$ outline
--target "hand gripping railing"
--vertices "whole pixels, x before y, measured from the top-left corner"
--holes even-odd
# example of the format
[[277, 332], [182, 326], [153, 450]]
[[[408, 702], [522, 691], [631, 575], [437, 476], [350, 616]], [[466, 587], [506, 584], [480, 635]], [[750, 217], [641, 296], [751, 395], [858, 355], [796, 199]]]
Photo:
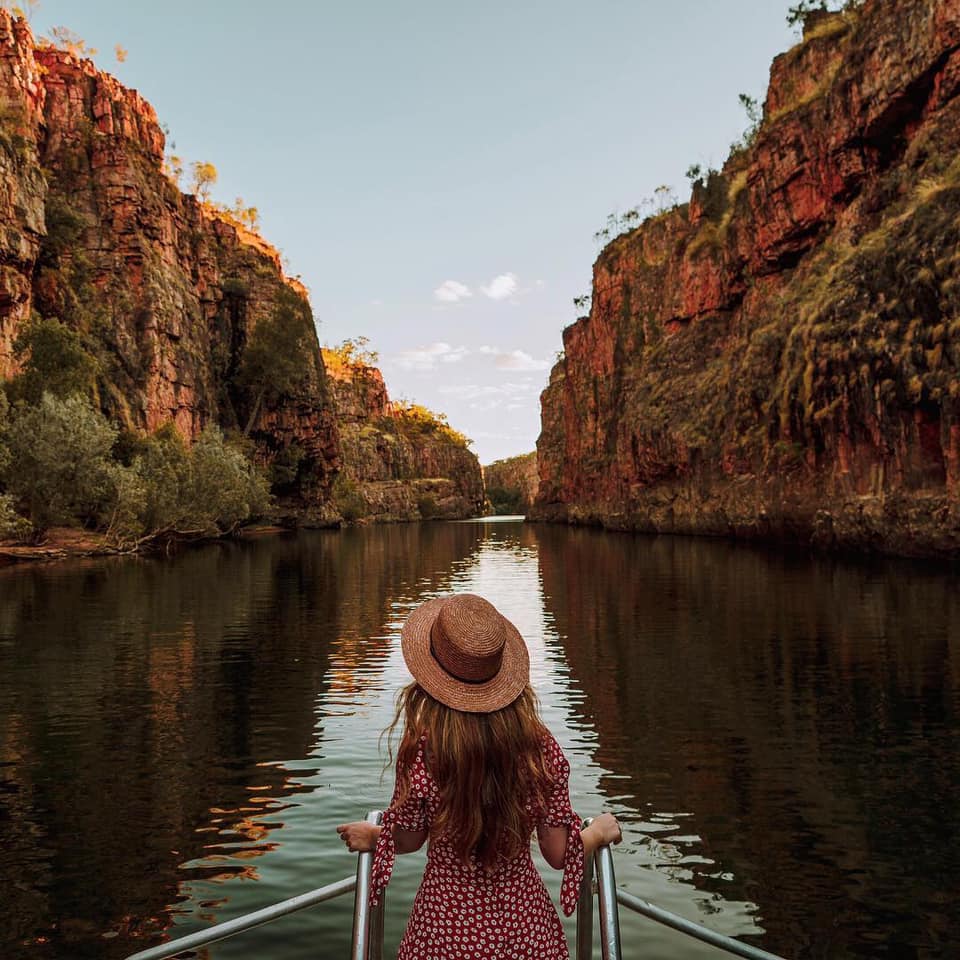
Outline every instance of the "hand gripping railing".
[[[618, 888], [616, 883], [611, 846], [605, 845], [598, 848], [592, 858], [596, 863], [585, 863], [584, 876], [577, 912], [576, 960], [592, 960], [592, 900], [594, 892], [598, 894], [601, 932], [601, 951], [603, 960], [622, 960], [618, 904], [694, 938], [717, 947], [725, 952], [753, 960], [784, 960], [781, 957], [718, 933], [670, 912]], [[592, 873], [595, 868], [598, 882], [593, 883]], [[584, 820], [584, 827], [590, 824], [591, 820]]]
[[[381, 960], [383, 933], [383, 896], [378, 907], [369, 907], [369, 893], [372, 864], [372, 853], [361, 853], [358, 858], [357, 878], [350, 877], [181, 938], [131, 955], [127, 960], [168, 960], [178, 955], [234, 936], [253, 928], [334, 898], [356, 891], [354, 914], [354, 930], [351, 960]], [[379, 824], [382, 817], [381, 811], [371, 811], [366, 818], [369, 823]]]
[[[576, 960], [591, 960], [593, 945], [593, 895], [598, 894], [602, 960], [622, 960], [618, 905], [622, 905], [687, 935], [749, 960], [784, 960], [775, 955], [710, 930], [617, 888], [611, 848], [605, 845], [598, 848], [586, 862], [577, 911]], [[127, 960], [168, 960], [178, 955], [234, 936], [292, 913], [352, 892], [355, 896], [351, 960], [382, 960], [383, 945], [384, 895], [377, 907], [370, 907], [369, 902], [373, 854], [367, 852], [359, 854], [356, 878], [350, 877], [181, 938], [131, 955]], [[366, 818], [369, 823], [380, 824], [382, 817], [381, 811], [371, 811]]]

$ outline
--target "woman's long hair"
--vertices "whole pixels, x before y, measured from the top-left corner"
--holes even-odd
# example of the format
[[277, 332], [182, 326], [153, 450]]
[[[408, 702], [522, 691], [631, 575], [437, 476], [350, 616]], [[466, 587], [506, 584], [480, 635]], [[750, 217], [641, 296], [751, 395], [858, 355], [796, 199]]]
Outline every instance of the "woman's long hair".
[[461, 712], [450, 708], [431, 697], [414, 681], [399, 692], [395, 718], [386, 732], [391, 738], [402, 717], [405, 723], [397, 754], [398, 794], [401, 803], [409, 791], [409, 770], [415, 759], [421, 738], [426, 736], [426, 764], [440, 791], [439, 810], [430, 828], [431, 837], [444, 837], [466, 862], [472, 853], [485, 871], [494, 868], [500, 856], [511, 858], [529, 846], [532, 829], [544, 812], [555, 774], [548, 769], [543, 747], [549, 734], [539, 718], [536, 697], [529, 683], [513, 704], [490, 714]]

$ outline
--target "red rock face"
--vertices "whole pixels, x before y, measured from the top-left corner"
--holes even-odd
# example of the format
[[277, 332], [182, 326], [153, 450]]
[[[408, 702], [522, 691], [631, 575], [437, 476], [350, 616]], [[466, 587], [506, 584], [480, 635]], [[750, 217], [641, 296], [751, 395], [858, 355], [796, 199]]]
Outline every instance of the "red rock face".
[[479, 461], [462, 440], [438, 423], [424, 424], [390, 401], [380, 370], [362, 362], [344, 362], [334, 353], [324, 352], [341, 442], [343, 471], [335, 492], [335, 503], [349, 520], [376, 520], [461, 519], [480, 515], [484, 500], [483, 478]]
[[[274, 312], [281, 292], [292, 285], [283, 276], [279, 255], [260, 238], [239, 229], [176, 188], [163, 171], [164, 136], [150, 103], [86, 61], [52, 48], [37, 49], [26, 25], [0, 10], [0, 89], [13, 114], [0, 139], [0, 213], [6, 226], [0, 279], [0, 377], [16, 373], [10, 347], [32, 308], [76, 327], [100, 361], [98, 390], [103, 410], [130, 428], [151, 430], [171, 420], [191, 439], [211, 421], [229, 429], [245, 426], [253, 402], [234, 384], [238, 363], [252, 330]], [[268, 464], [293, 444], [306, 453], [294, 497], [314, 506], [326, 497], [339, 461], [339, 441], [318, 344], [314, 336], [304, 360], [306, 375], [296, 395], [263, 405], [251, 428], [260, 459]]]
[[861, 9], [811, 20], [804, 41], [774, 61], [762, 125], [750, 147], [731, 156], [723, 170], [696, 187], [690, 203], [653, 219], [610, 243], [595, 263], [592, 311], [564, 332], [565, 357], [557, 364], [542, 398], [538, 516], [630, 529], [785, 538], [914, 554], [949, 554], [960, 550], [960, 377], [960, 267], [956, 253], [960, 239], [960, 0], [868, 1]]

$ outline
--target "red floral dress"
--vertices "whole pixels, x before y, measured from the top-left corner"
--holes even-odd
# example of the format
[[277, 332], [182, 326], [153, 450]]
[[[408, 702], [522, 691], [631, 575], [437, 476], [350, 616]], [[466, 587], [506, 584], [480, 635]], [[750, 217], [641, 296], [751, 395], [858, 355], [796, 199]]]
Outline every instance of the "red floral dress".
[[[494, 873], [487, 873], [472, 860], [464, 864], [448, 841], [438, 837], [430, 841], [425, 872], [397, 956], [399, 960], [533, 960], [566, 960], [569, 956], [564, 930], [528, 848], [511, 860], [503, 858]], [[394, 827], [413, 832], [427, 830], [438, 809], [440, 792], [424, 761], [424, 741], [410, 769], [410, 789], [406, 801], [398, 803], [398, 788], [383, 818], [383, 827], [376, 847], [372, 871], [371, 903], [377, 903], [391, 876], [395, 855]], [[570, 806], [568, 784], [570, 766], [552, 735], [543, 745], [556, 779], [542, 825], [569, 827], [560, 898], [565, 915], [570, 915], [576, 907], [583, 873], [584, 851], [580, 833], [581, 822]]]

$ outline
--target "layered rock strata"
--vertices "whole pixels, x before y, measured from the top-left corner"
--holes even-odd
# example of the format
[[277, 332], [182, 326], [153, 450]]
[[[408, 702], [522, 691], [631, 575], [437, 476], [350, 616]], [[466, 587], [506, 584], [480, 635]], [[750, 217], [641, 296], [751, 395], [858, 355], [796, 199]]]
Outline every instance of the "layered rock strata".
[[236, 377], [246, 344], [257, 325], [269, 319], [286, 297], [307, 312], [306, 291], [284, 277], [277, 251], [192, 195], [184, 195], [164, 172], [164, 135], [152, 106], [91, 63], [59, 49], [37, 46], [26, 24], [0, 9], [0, 213], [5, 229], [0, 232], [0, 378], [18, 372], [11, 346], [33, 312], [61, 320], [78, 331], [98, 365], [97, 390], [102, 410], [131, 430], [151, 430], [171, 420], [190, 439], [209, 423], [247, 431], [256, 444], [257, 458], [270, 467], [278, 458], [297, 461], [296, 472], [284, 486], [288, 502], [323, 510], [339, 461], [338, 437], [316, 335], [310, 324], [298, 386], [257, 403]]
[[749, 143], [694, 188], [692, 200], [611, 241], [595, 262], [591, 311], [564, 331], [564, 357], [555, 366], [542, 399], [537, 517], [635, 530], [771, 538], [914, 555], [954, 555], [960, 550], [960, 89], [960, 3], [956, 0], [870, 1], [842, 13], [811, 17], [802, 42], [774, 61], [761, 124]]
[[335, 351], [323, 350], [341, 440], [343, 467], [334, 487], [334, 503], [346, 519], [357, 521], [392, 521], [426, 519], [461, 519], [480, 515], [484, 500], [483, 478], [478, 458], [468, 449], [466, 439], [426, 411], [390, 401], [381, 372], [369, 364], [341, 359]]

